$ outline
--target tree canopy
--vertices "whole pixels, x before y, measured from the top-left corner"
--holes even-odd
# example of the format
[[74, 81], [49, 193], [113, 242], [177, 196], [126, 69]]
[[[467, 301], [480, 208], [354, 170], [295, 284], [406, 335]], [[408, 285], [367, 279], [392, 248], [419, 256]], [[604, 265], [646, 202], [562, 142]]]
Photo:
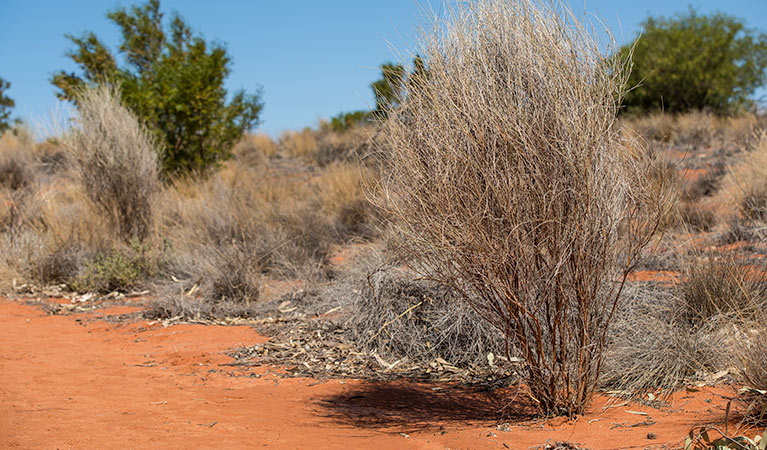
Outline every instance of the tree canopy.
[[624, 105], [627, 111], [642, 112], [659, 109], [673, 113], [704, 109], [721, 114], [727, 114], [749, 105], [750, 99], [756, 88], [763, 85], [767, 79], [767, 35], [747, 28], [742, 20], [723, 13], [703, 15], [691, 7], [687, 12], [678, 14], [674, 17], [649, 17], [642, 24], [643, 31], [634, 43], [624, 46], [621, 51], [628, 52], [633, 48], [633, 69], [628, 83], [635, 88], [625, 95]]
[[231, 157], [231, 150], [244, 133], [259, 123], [259, 115], [263, 107], [260, 90], [252, 95], [242, 90], [235, 92], [228, 101], [224, 82], [230, 72], [231, 59], [221, 43], [210, 43], [192, 31], [190, 27], [177, 13], [173, 14], [168, 25], [164, 26], [159, 0], [150, 0], [145, 4], [111, 10], [106, 16], [121, 29], [122, 39], [118, 52], [125, 64], [120, 64], [108, 47], [94, 33], [89, 32], [79, 37], [71, 35], [66, 36], [76, 47], [67, 54], [82, 70], [79, 74], [60, 71], [50, 80], [58, 88], [57, 97], [76, 103], [77, 93], [87, 85], [106, 83], [120, 86], [122, 103], [138, 116], [163, 144], [162, 154], [163, 172], [167, 176], [204, 172]]

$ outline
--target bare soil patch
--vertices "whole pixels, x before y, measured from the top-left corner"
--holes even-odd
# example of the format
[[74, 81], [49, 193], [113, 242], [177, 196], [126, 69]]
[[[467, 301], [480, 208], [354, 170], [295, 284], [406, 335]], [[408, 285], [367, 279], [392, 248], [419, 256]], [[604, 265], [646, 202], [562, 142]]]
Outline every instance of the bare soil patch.
[[19, 301], [0, 300], [0, 374], [0, 445], [10, 448], [255, 448], [414, 448], [524, 449], [556, 442], [570, 442], [582, 449], [675, 448], [693, 425], [722, 422], [729, 389], [708, 387], [679, 392], [660, 410], [599, 395], [587, 414], [576, 419], [529, 420], [529, 403], [521, 393], [514, 399], [514, 387], [496, 390], [451, 383], [423, 383], [408, 381], [367, 382], [351, 379], [286, 378], [279, 367], [237, 367], [228, 353], [233, 349], [267, 341], [251, 327], [182, 324], [164, 327], [159, 322], [100, 320], [132, 312], [131, 306], [68, 314], [53, 314]]

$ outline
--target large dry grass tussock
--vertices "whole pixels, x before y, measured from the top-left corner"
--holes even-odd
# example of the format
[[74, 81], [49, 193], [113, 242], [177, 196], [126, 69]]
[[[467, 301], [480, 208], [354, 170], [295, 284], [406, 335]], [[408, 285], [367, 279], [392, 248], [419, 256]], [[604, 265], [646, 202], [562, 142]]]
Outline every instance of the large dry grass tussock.
[[748, 153], [744, 154], [740, 162], [732, 166], [722, 182], [722, 193], [728, 201], [737, 205], [739, 212], [745, 219], [754, 221], [763, 222], [767, 221], [767, 132], [762, 132]]
[[628, 67], [627, 62], [607, 57], [589, 29], [563, 6], [529, 1], [493, 0], [460, 4], [426, 26], [418, 51], [427, 63], [428, 75], [404, 81], [407, 89], [400, 108], [390, 110], [384, 131], [387, 171], [377, 203], [390, 217], [401, 238], [398, 244], [428, 276], [454, 288], [502, 333], [526, 361], [525, 382], [544, 414], [577, 414], [588, 404], [600, 371], [606, 331], [621, 293], [622, 283], [656, 228], [663, 207], [660, 194], [649, 189], [644, 152], [631, 152], [620, 139], [616, 118]]
[[115, 233], [127, 242], [134, 238], [142, 240], [148, 238], [153, 230], [153, 196], [160, 186], [159, 177], [158, 143], [140, 123], [134, 114], [120, 104], [117, 88], [101, 85], [81, 91], [77, 99], [78, 106], [72, 126], [63, 134], [62, 141], [80, 185], [97, 210], [112, 227]]

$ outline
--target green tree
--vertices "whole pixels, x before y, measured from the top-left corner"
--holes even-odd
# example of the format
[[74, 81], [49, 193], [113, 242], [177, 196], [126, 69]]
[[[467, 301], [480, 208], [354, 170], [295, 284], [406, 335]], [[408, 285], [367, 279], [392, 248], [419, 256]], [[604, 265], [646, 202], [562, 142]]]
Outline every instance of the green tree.
[[242, 90], [237, 91], [228, 102], [224, 82], [230, 71], [231, 60], [222, 44], [207, 42], [195, 33], [178, 14], [174, 13], [166, 30], [164, 26], [159, 0], [150, 0], [143, 5], [133, 6], [129, 10], [119, 8], [108, 13], [107, 17], [120, 28], [123, 38], [118, 50], [126, 64], [120, 66], [111, 51], [91, 32], [78, 37], [66, 35], [76, 46], [68, 55], [81, 68], [82, 74], [59, 72], [52, 77], [52, 82], [58, 89], [57, 96], [76, 103], [77, 93], [86, 85], [105, 83], [119, 85], [122, 93], [121, 101], [139, 117], [164, 145], [162, 158], [164, 175], [169, 176], [192, 173], [202, 173], [231, 157], [231, 150], [244, 133], [259, 123], [259, 115], [262, 108], [261, 91], [248, 95]]
[[0, 77], [0, 136], [11, 127], [12, 123], [10, 119], [10, 111], [15, 106], [15, 102], [4, 93], [10, 88], [10, 83]]
[[405, 68], [402, 64], [387, 63], [380, 65], [381, 73], [381, 78], [375, 81], [371, 84], [374, 94], [376, 102], [376, 112], [384, 112], [388, 106], [395, 106], [400, 103], [405, 94], [404, 89]]
[[674, 113], [692, 110], [707, 109], [720, 114], [731, 113], [749, 104], [752, 93], [767, 80], [767, 35], [748, 29], [740, 19], [721, 13], [706, 15], [698, 14], [692, 7], [685, 13], [681, 13], [672, 18], [658, 17], [649, 17], [642, 24], [643, 31], [637, 41], [622, 48], [622, 52], [629, 52], [633, 45], [633, 68], [628, 85], [636, 87], [625, 95], [624, 105], [627, 111], [642, 112], [659, 109]]

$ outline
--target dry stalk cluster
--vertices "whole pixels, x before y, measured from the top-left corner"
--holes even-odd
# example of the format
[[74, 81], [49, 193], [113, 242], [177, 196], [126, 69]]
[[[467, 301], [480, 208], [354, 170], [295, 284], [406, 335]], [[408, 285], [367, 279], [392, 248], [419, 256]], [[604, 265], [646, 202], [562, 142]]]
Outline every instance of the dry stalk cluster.
[[391, 108], [384, 132], [386, 150], [382, 158], [389, 168], [376, 199], [399, 233], [398, 247], [413, 259], [418, 270], [455, 290], [506, 337], [508, 346], [525, 361], [524, 381], [543, 414], [577, 414], [585, 408], [597, 384], [608, 325], [621, 294], [622, 283], [654, 232], [663, 209], [663, 195], [649, 188], [644, 152], [632, 151], [621, 139], [615, 122], [629, 64], [607, 56], [589, 28], [562, 5], [529, 1], [490, 0], [460, 4], [425, 26], [418, 52], [428, 66], [427, 75], [408, 79], [400, 108]]
[[382, 267], [369, 275], [366, 280], [355, 285], [359, 288], [351, 293], [347, 325], [353, 333], [356, 346], [370, 353], [376, 353], [389, 362], [406, 361], [424, 365], [438, 359], [458, 367], [467, 367], [471, 365], [487, 366], [488, 356], [492, 362], [504, 360], [504, 341], [502, 333], [485, 321], [467, 304], [448, 288], [425, 280], [414, 280], [414, 274], [404, 269], [389, 267]]
[[142, 126], [134, 114], [120, 104], [118, 90], [105, 84], [98, 87], [84, 90], [79, 94], [77, 113], [73, 121], [73, 126], [63, 135], [62, 143], [74, 168], [79, 183], [100, 214], [109, 222], [117, 235], [128, 241], [133, 238], [144, 240], [153, 232], [153, 196], [160, 187], [159, 176], [158, 144], [149, 131]]

